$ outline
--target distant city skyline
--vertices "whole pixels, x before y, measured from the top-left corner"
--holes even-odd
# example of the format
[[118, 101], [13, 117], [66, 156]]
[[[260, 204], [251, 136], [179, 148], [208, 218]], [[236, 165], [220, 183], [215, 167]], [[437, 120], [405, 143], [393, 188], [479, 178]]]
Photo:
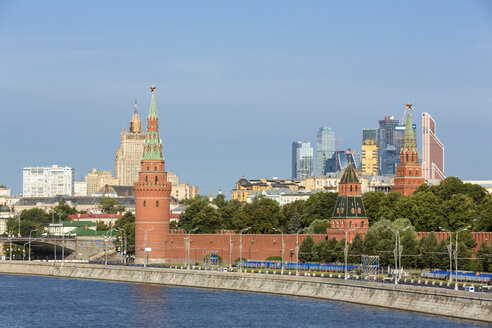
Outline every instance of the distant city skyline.
[[[492, 4], [486, 1], [425, 1], [361, 3], [305, 2], [286, 4], [281, 1], [236, 3], [219, 1], [193, 4], [157, 2], [146, 5], [133, 2], [118, 7], [110, 3], [0, 2], [0, 33], [3, 43], [0, 71], [2, 110], [0, 137], [3, 141], [0, 162], [0, 184], [12, 189], [13, 194], [22, 193], [22, 167], [59, 165], [73, 167], [76, 180], [80, 180], [93, 168], [115, 171], [114, 152], [120, 144], [120, 130], [127, 126], [137, 98], [141, 117], [149, 112], [148, 87], [154, 83], [158, 88], [156, 99], [167, 169], [180, 176], [183, 182], [199, 186], [201, 194], [217, 194], [220, 188], [226, 196], [240, 177], [290, 177], [290, 141], [303, 140], [315, 145], [315, 131], [322, 126], [330, 126], [343, 141], [338, 148], [361, 151], [361, 129], [375, 127], [386, 111], [401, 120], [405, 102], [414, 103], [413, 118], [428, 112], [439, 125], [439, 138], [446, 146], [446, 175], [469, 180], [488, 180], [491, 174], [483, 163], [492, 162], [492, 153], [484, 151], [492, 135], [492, 99], [489, 95], [492, 85]], [[420, 140], [421, 132], [418, 126], [416, 133]]]

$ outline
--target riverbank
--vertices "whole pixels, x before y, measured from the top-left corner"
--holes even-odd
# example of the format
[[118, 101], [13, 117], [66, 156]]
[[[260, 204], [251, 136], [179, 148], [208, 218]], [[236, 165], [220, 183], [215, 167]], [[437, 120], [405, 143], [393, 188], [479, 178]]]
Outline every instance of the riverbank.
[[492, 323], [492, 295], [419, 286], [390, 285], [364, 281], [343, 281], [327, 278], [282, 276], [278, 275], [261, 275], [255, 274], [189, 270], [116, 266], [109, 266], [75, 263], [11, 262], [0, 262], [0, 273], [49, 276], [71, 278], [117, 281], [219, 289], [309, 297], [383, 307], [388, 308], [426, 313], [487, 322]]

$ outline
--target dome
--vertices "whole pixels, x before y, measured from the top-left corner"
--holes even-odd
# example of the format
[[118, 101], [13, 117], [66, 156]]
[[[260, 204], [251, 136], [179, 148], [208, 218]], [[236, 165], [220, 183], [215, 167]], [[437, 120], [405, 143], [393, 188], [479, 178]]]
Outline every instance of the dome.
[[5, 205], [0, 206], [0, 212], [11, 212], [10, 208], [8, 207], [10, 206], [8, 206], [4, 204]]

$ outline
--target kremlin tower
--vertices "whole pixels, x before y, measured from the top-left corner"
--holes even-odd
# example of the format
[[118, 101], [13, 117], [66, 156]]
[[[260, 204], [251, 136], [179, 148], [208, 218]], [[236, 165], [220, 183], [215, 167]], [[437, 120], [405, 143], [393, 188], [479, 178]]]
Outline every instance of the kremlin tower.
[[396, 171], [397, 175], [394, 180], [394, 184], [391, 188], [391, 191], [397, 192], [403, 195], [410, 195], [421, 185], [425, 183], [425, 180], [422, 176], [422, 165], [419, 163], [417, 145], [410, 112], [412, 109], [412, 104], [408, 103], [406, 106], [408, 111], [405, 130], [400, 153], [400, 162], [397, 166]]
[[368, 218], [366, 217], [365, 210], [362, 199], [362, 191], [361, 184], [354, 169], [350, 163], [346, 169], [343, 176], [339, 183], [339, 193], [336, 205], [331, 220], [331, 227], [327, 229], [327, 233], [338, 233], [340, 230], [348, 232], [348, 241], [350, 242], [357, 232], [366, 232], [368, 228]]
[[162, 263], [166, 261], [166, 244], [169, 233], [169, 224], [171, 183], [167, 181], [167, 174], [165, 171], [165, 163], [162, 150], [162, 142], [159, 136], [158, 125], [158, 116], [156, 111], [155, 98], [155, 86], [151, 86], [151, 90], [152, 94], [145, 139], [144, 143], [144, 147], [138, 181], [134, 183], [135, 203], [136, 212], [135, 219], [135, 255], [137, 263]]

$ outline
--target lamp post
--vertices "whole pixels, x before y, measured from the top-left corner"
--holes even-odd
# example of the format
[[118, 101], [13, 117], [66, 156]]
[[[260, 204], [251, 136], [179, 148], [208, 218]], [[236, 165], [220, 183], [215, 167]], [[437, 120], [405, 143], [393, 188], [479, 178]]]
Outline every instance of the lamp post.
[[61, 213], [57, 214], [59, 215], [59, 220], [60, 232], [62, 235], [62, 264], [64, 261], [64, 238], [63, 223], [61, 219], [62, 214]]
[[455, 259], [455, 273], [456, 271], [455, 278], [455, 290], [458, 290], [458, 233], [462, 231], [466, 231], [467, 229], [471, 228], [471, 226], [467, 226], [467, 227], [459, 229], [456, 232], [456, 240]]
[[275, 228], [272, 229], [281, 233], [282, 243], [282, 251], [281, 258], [282, 256], [281, 271], [282, 276], [284, 273], [284, 248], [285, 248], [283, 232], [282, 231]]
[[[402, 232], [406, 231], [409, 227], [408, 226], [402, 229], [394, 229], [390, 227], [388, 227], [389, 229], [395, 233], [395, 247], [394, 251], [395, 257], [395, 285], [399, 284], [398, 283], [400, 273], [399, 270], [399, 266], [402, 267], [401, 266], [401, 261], [402, 247], [400, 243], [400, 232]], [[400, 259], [400, 265], [399, 265], [398, 264], [398, 256]]]
[[32, 232], [37, 231], [37, 229], [33, 229], [35, 230], [30, 231], [29, 236], [29, 261], [31, 261], [31, 238]]
[[450, 261], [450, 267], [449, 282], [451, 285], [452, 281], [452, 236], [451, 231], [445, 229], [441, 227], [438, 228], [441, 230], [449, 233], [449, 238], [450, 242], [447, 248], [448, 248], [448, 250]]
[[232, 235], [233, 234], [229, 233], [229, 270], [232, 271]]
[[153, 228], [147, 229], [143, 229], [139, 227], [139, 230], [144, 231], [144, 267], [146, 267], [148, 263], [147, 246], [147, 233], [155, 229]]
[[9, 241], [10, 245], [9, 252], [9, 260], [12, 261], [12, 236], [13, 235], [9, 234]]
[[185, 267], [187, 267], [187, 269], [190, 269], [190, 258], [191, 240], [191, 233], [197, 230], [199, 228], [195, 228], [193, 229], [192, 229], [187, 232], [186, 230], [182, 229], [188, 236], [184, 238], [185, 242]]
[[298, 230], [297, 229], [296, 236], [296, 276], [298, 276], [299, 272], [298, 268], [299, 262], [298, 256], [299, 254], [299, 241], [298, 236], [299, 238], [299, 233], [303, 231], [308, 228], [302, 228]]
[[344, 230], [345, 234], [345, 238], [344, 257], [344, 280], [348, 280], [348, 270], [347, 272], [348, 260], [348, 233], [354, 231], [358, 229], [360, 229], [360, 227], [358, 227], [354, 228], [345, 230], [344, 228], [339, 228], [337, 229]]
[[242, 272], [242, 233], [250, 229], [252, 227], [248, 227], [240, 231], [240, 257], [239, 268], [239, 272], [243, 273]]
[[18, 237], [21, 237], [21, 217], [19, 214], [18, 217], [19, 224], [18, 231]]
[[23, 246], [23, 260], [25, 260], [26, 250], [25, 251], [25, 246], [29, 244], [28, 242], [26, 243], [24, 243]]

